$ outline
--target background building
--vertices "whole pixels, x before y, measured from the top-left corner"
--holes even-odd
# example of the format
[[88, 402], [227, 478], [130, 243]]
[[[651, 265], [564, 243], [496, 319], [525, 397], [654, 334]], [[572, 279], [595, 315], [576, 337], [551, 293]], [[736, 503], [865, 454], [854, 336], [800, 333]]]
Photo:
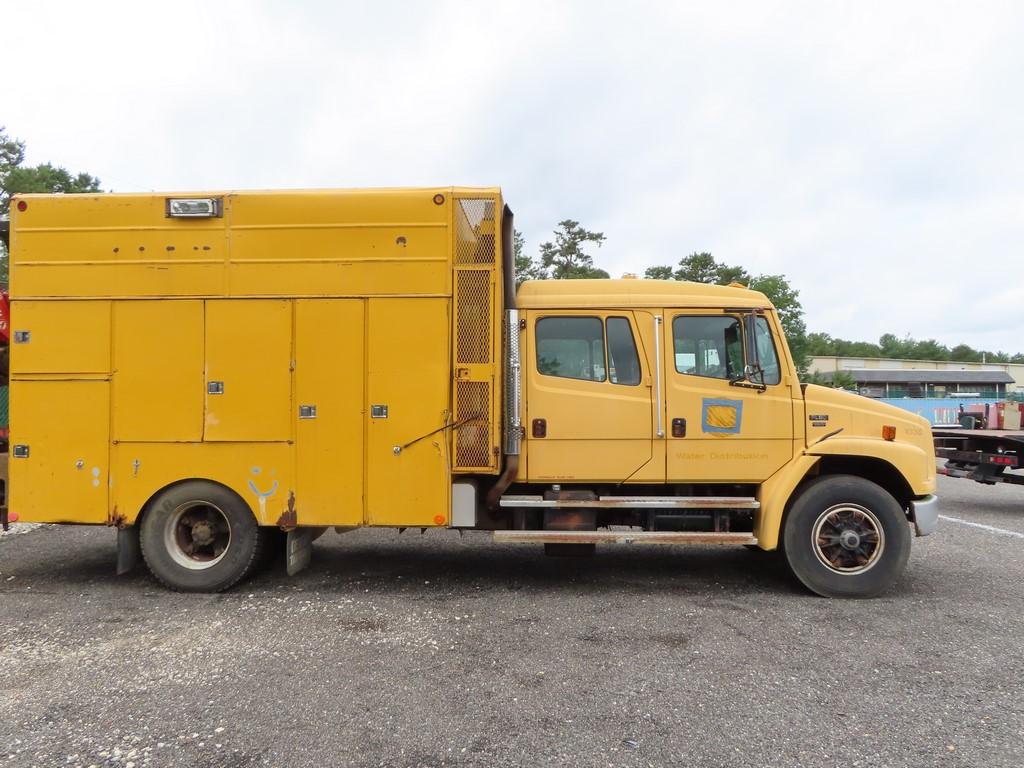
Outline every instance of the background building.
[[809, 370], [829, 382], [839, 373], [853, 380], [859, 393], [921, 415], [935, 425], [957, 425], [962, 411], [987, 413], [986, 407], [1008, 399], [1024, 400], [1024, 364], [982, 363], [820, 356], [811, 358]]

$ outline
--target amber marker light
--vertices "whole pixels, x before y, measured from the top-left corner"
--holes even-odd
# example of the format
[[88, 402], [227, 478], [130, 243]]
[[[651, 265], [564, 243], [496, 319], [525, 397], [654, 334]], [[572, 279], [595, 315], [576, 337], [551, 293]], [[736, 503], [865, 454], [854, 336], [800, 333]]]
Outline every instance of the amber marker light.
[[884, 425], [882, 428], [882, 436], [884, 440], [889, 441], [894, 441], [896, 437], [896, 427], [893, 425]]
[[445, 202], [445, 198], [443, 194], [438, 193], [433, 196], [433, 202], [437, 205], [441, 205]]
[[445, 517], [442, 515], [437, 515], [434, 517], [434, 521], [436, 525], [443, 525], [445, 522]]

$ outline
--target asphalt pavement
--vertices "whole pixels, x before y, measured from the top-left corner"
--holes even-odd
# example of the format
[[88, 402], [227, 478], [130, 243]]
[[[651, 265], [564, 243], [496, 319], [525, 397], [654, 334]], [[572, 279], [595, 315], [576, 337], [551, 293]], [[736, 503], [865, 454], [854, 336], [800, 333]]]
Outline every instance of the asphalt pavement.
[[808, 594], [773, 556], [733, 548], [609, 546], [590, 559], [544, 558], [539, 546], [495, 545], [485, 533], [363, 531], [320, 538], [310, 570], [290, 579], [279, 565], [221, 596], [168, 593], [143, 571], [121, 578], [114, 576], [115, 536], [110, 529], [77, 527], [20, 528], [0, 538], [0, 766], [11, 766], [641, 766], [1024, 766], [1024, 487], [983, 487], [966, 480], [939, 479], [944, 519], [935, 535], [915, 540], [907, 571], [895, 590], [869, 601], [832, 601]]

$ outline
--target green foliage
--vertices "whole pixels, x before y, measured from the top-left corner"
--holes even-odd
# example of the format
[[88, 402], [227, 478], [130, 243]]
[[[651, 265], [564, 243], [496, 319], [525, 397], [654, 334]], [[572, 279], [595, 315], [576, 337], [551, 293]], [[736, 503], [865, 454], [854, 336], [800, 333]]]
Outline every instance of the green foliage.
[[786, 336], [789, 347], [799, 374], [805, 375], [809, 362], [807, 351], [807, 333], [803, 309], [799, 299], [799, 292], [790, 285], [784, 275], [758, 275], [750, 278], [747, 284], [749, 288], [765, 294], [775, 307]]
[[100, 191], [98, 179], [86, 173], [72, 174], [62, 167], [56, 167], [47, 162], [34, 167], [13, 167], [5, 177], [3, 193], [4, 197], [2, 204], [6, 207], [9, 203], [9, 196], [18, 193], [84, 193]]
[[555, 232], [555, 241], [540, 244], [540, 263], [546, 274], [555, 279], [564, 279], [609, 278], [609, 273], [594, 266], [592, 256], [582, 249], [586, 243], [595, 243], [599, 248], [606, 238], [603, 233], [589, 231], [582, 228], [577, 221], [570, 220], [562, 220]]
[[669, 266], [654, 266], [646, 269], [644, 273], [644, 279], [661, 280], [669, 280], [673, 279], [673, 269]]
[[[6, 215], [9, 210], [11, 196], [20, 193], [84, 193], [100, 191], [100, 180], [86, 173], [73, 174], [64, 168], [45, 163], [35, 166], [24, 166], [25, 152], [25, 142], [8, 136], [4, 127], [0, 125], [0, 215]], [[8, 280], [8, 262], [6, 250], [0, 243], [0, 284], [6, 285]]]
[[980, 352], [976, 351], [966, 344], [959, 344], [950, 351], [951, 357], [950, 359], [967, 362], [981, 362], [982, 356]]
[[1006, 363], [1024, 363], [1024, 353], [1011, 354], [1001, 351], [976, 350], [966, 344], [960, 344], [950, 348], [933, 339], [918, 341], [909, 336], [900, 338], [892, 334], [882, 334], [877, 344], [834, 338], [825, 333], [812, 333], [807, 336], [807, 355], [812, 356], [828, 356], [874, 358], [887, 358], [938, 361]]
[[[0, 125], [0, 189], [6, 191], [8, 175], [12, 169], [18, 166], [24, 161], [25, 145], [22, 141], [9, 138], [5, 132], [5, 128]], [[0, 200], [0, 213], [7, 213], [7, 198], [5, 194]]]
[[514, 230], [513, 238], [515, 278], [516, 288], [526, 280], [544, 279], [547, 275], [541, 264], [531, 259], [525, 251], [525, 239], [520, 231]]
[[595, 243], [599, 248], [606, 238], [603, 233], [593, 232], [584, 229], [574, 220], [565, 220], [560, 222], [554, 234], [554, 242], [546, 242], [541, 245], [538, 259], [532, 259], [525, 251], [525, 240], [520, 232], [514, 232], [514, 252], [516, 283], [517, 288], [525, 280], [559, 279], [610, 278], [607, 272], [594, 266], [593, 257], [582, 248], [587, 243]]
[[722, 284], [721, 271], [724, 265], [719, 265], [708, 252], [692, 253], [680, 260], [679, 267], [673, 272], [673, 279], [677, 280], [711, 284]]
[[831, 384], [835, 388], [837, 388], [857, 391], [857, 384], [855, 378], [850, 372], [841, 370], [835, 372], [832, 376]]

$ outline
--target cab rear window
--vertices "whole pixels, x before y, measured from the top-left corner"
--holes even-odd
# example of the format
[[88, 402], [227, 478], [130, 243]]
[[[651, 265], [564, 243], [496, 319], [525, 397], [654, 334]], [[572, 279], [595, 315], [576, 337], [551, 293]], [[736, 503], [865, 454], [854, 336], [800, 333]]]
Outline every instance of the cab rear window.
[[538, 320], [536, 327], [537, 371], [544, 375], [581, 380], [634, 386], [640, 383], [641, 371], [638, 353], [630, 322], [626, 317], [609, 317], [605, 323], [599, 317], [549, 317]]

